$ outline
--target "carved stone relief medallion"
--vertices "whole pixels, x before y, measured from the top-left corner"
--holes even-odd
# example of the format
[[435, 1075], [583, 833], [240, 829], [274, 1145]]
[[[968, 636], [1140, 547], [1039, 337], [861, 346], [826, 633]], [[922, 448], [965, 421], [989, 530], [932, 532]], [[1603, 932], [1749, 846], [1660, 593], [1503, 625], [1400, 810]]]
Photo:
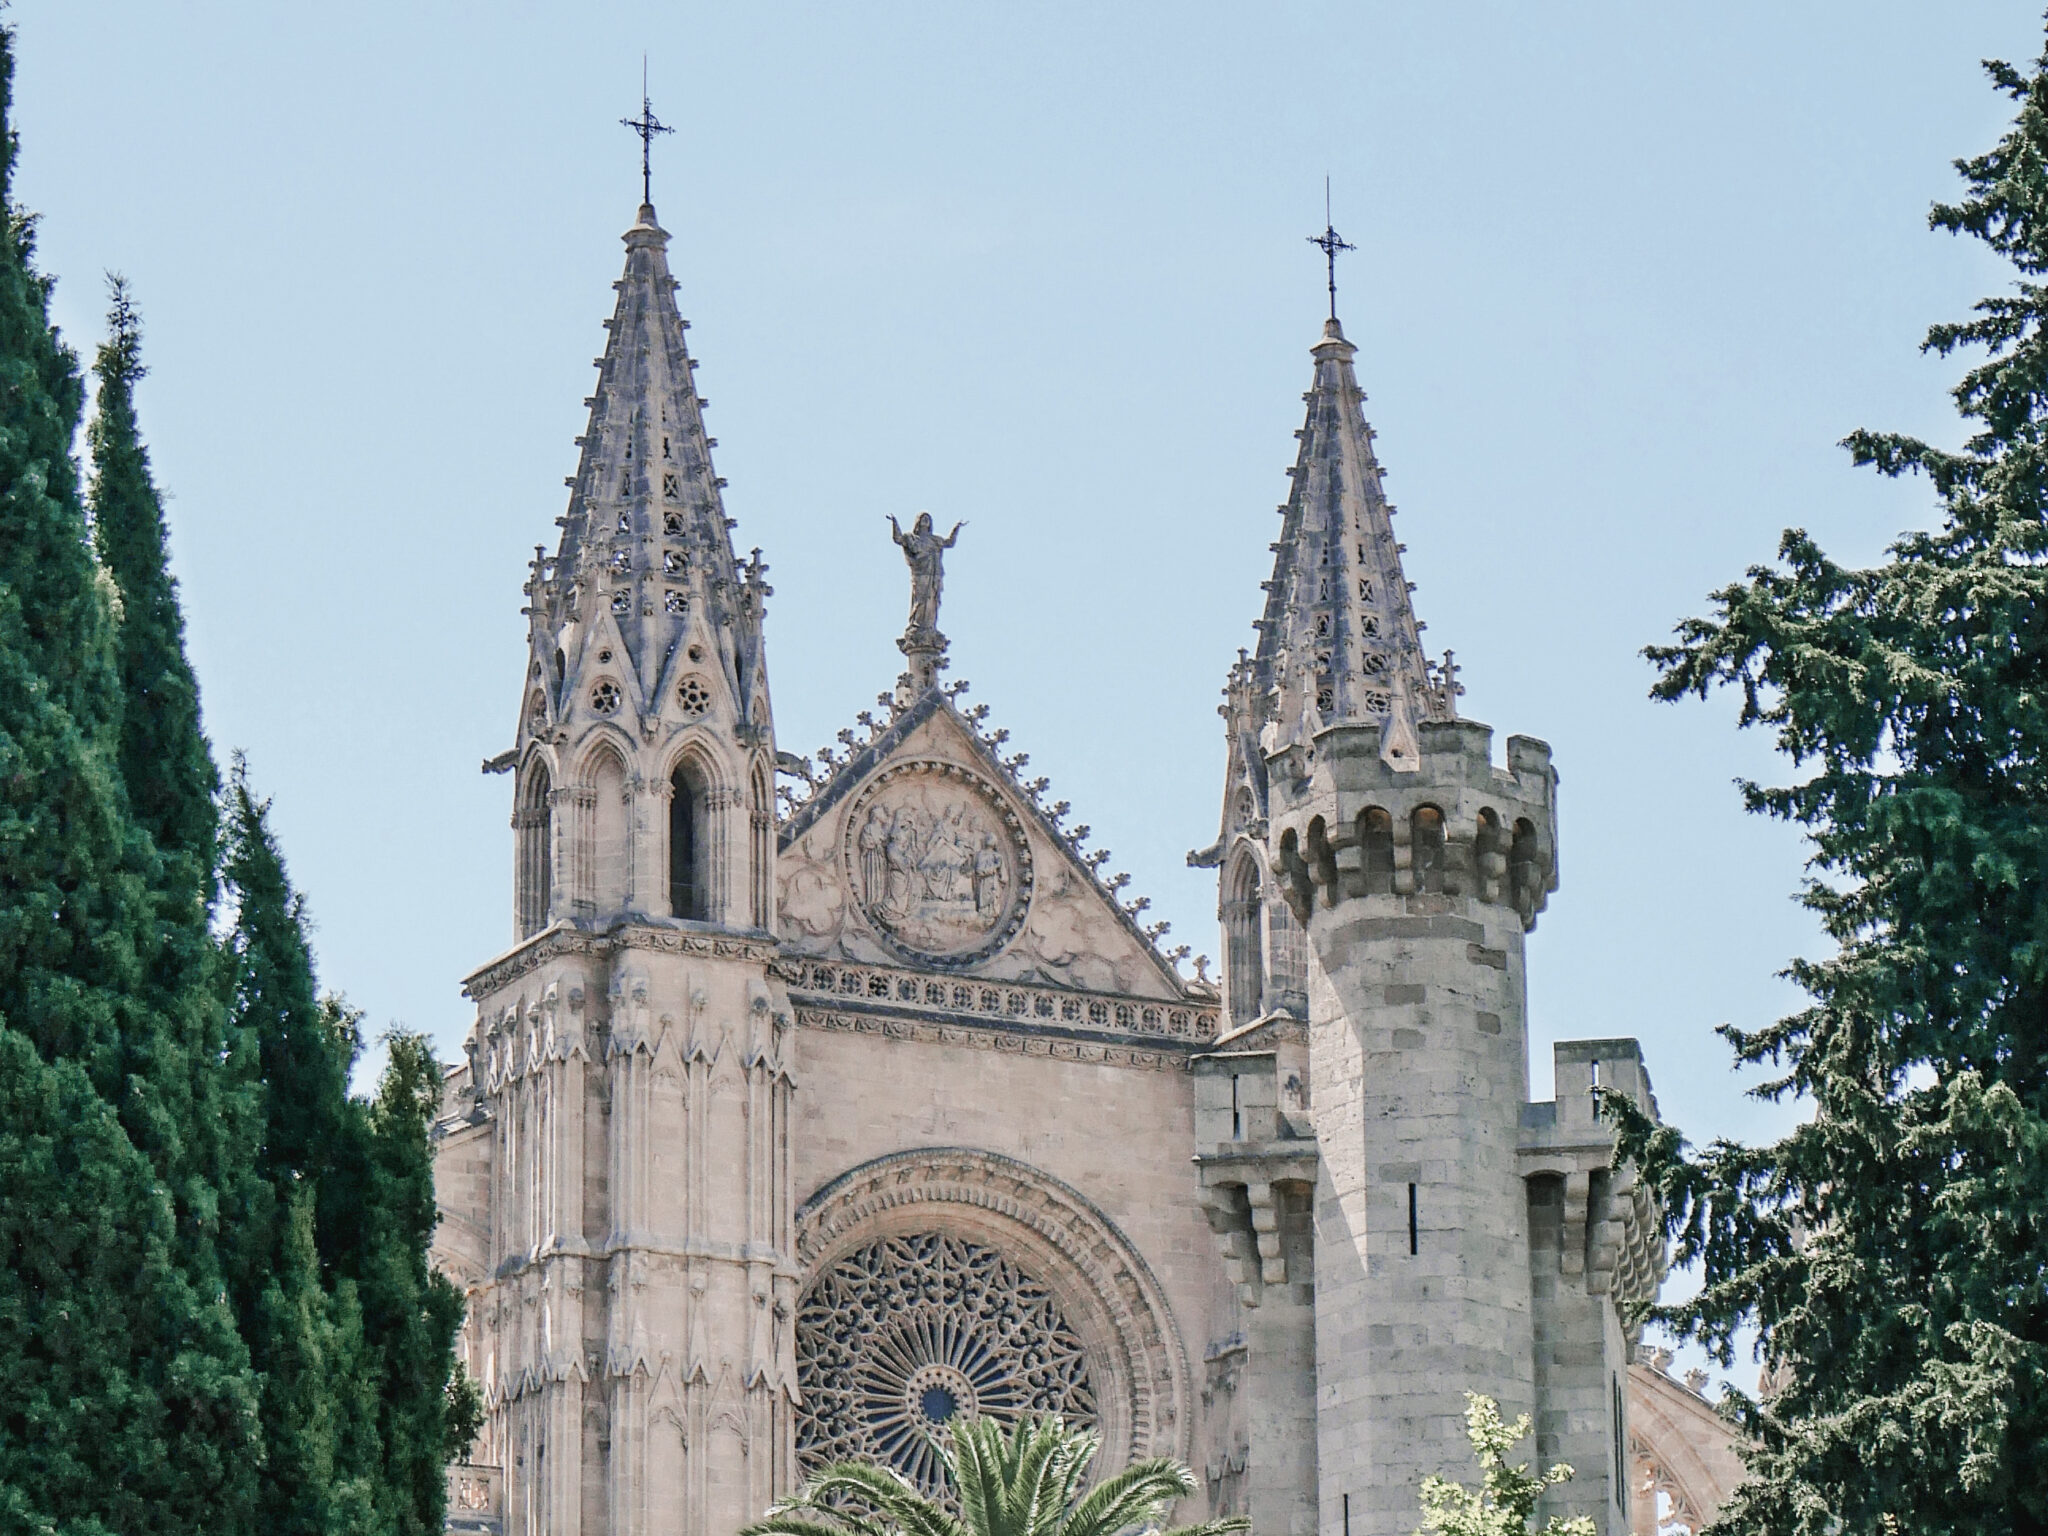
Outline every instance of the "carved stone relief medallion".
[[950, 967], [971, 965], [998, 952], [1021, 928], [1033, 889], [1032, 861], [1023, 822], [994, 786], [962, 765], [936, 761], [898, 763], [876, 776], [849, 810], [845, 823], [844, 854], [854, 906], [885, 946], [905, 959]]

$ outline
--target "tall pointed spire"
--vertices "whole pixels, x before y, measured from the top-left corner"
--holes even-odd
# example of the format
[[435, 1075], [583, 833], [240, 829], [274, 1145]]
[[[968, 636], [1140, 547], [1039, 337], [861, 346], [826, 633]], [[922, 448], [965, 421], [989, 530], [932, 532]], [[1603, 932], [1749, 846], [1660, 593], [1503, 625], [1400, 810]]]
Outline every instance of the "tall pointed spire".
[[758, 558], [743, 567], [736, 559], [702, 414], [707, 402], [698, 397], [666, 255], [669, 236], [645, 203], [625, 235], [626, 260], [586, 429], [556, 557], [537, 557], [529, 593], [537, 678], [545, 685], [544, 718], [537, 723], [530, 702], [521, 723], [526, 733], [567, 714], [584, 680], [600, 662], [609, 676], [622, 670], [610, 653], [615, 639], [630, 680], [623, 700], [611, 701], [623, 724], [636, 716], [646, 731], [665, 713], [667, 685], [687, 644], [692, 664], [722, 670], [742, 729], [750, 725], [761, 689], [761, 608], [768, 591]]
[[1382, 754], [1394, 768], [1413, 768], [1418, 760], [1413, 728], [1418, 721], [1455, 719], [1455, 681], [1425, 659], [1387, 502], [1352, 363], [1356, 350], [1332, 317], [1314, 348], [1315, 372], [1283, 520], [1253, 665], [1269, 700], [1271, 747], [1309, 740], [1326, 725], [1378, 723], [1382, 730]]

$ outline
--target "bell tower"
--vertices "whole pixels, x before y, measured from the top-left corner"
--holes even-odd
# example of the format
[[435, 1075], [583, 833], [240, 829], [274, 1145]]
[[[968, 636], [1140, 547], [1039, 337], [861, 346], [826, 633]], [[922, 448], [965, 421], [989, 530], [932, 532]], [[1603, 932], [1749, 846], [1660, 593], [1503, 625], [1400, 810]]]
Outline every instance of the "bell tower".
[[513, 751], [491, 765], [514, 774], [514, 948], [467, 980], [479, 1012], [471, 1049], [472, 1119], [488, 1123], [486, 1271], [472, 1296], [473, 1325], [488, 1360], [488, 1422], [478, 1457], [504, 1469], [505, 1529], [596, 1536], [721, 1536], [757, 1515], [792, 1480], [795, 1283], [789, 1143], [788, 999], [768, 967], [774, 953], [774, 738], [763, 639], [765, 566], [735, 558], [667, 257], [669, 237], [646, 202], [624, 236], [625, 266], [555, 553], [537, 550], [525, 588], [529, 653]]

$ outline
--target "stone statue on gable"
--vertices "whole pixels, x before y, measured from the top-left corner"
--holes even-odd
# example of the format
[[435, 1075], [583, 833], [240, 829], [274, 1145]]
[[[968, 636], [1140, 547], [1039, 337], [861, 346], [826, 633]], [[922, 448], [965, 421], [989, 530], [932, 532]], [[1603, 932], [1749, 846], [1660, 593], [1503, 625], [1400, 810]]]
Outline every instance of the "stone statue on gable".
[[925, 512], [918, 515], [910, 532], [905, 534], [894, 515], [889, 516], [894, 540], [902, 549], [912, 577], [909, 634], [936, 634], [943, 579], [943, 553], [953, 547], [964, 522], [956, 522], [951, 532], [942, 538], [935, 533], [931, 514]]

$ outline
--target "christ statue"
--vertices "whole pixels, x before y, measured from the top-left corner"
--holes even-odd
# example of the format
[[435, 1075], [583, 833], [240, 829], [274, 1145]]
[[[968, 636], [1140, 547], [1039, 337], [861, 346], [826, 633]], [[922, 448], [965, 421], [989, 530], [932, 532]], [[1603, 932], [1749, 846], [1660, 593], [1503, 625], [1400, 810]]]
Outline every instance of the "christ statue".
[[909, 633], [936, 633], [943, 577], [943, 552], [953, 547], [963, 522], [956, 522], [952, 531], [942, 539], [935, 534], [930, 513], [919, 513], [911, 531], [906, 535], [893, 515], [889, 516], [894, 540], [903, 550], [912, 575], [912, 588], [909, 625]]

